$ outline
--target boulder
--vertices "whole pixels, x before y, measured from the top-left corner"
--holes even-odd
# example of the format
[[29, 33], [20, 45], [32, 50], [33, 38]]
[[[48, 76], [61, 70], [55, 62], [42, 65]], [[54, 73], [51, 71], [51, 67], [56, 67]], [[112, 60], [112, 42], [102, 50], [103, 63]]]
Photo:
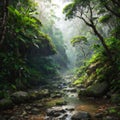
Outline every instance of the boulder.
[[37, 108], [32, 108], [31, 113], [35, 115], [40, 114], [40, 110]]
[[29, 100], [30, 97], [28, 93], [23, 91], [19, 91], [14, 93], [11, 95], [11, 97], [13, 102], [17, 104], [19, 103], [23, 103]]
[[100, 97], [104, 95], [107, 91], [108, 90], [108, 86], [107, 82], [103, 81], [105, 82], [100, 82], [102, 83], [98, 82], [93, 84], [87, 88], [83, 90], [82, 89], [79, 93], [79, 97], [81, 94], [82, 96], [93, 97]]
[[39, 89], [41, 90], [36, 90], [29, 92], [30, 98], [34, 100], [37, 99], [41, 99], [46, 97], [50, 97], [50, 93], [48, 89], [42, 89], [44, 90]]
[[3, 99], [1, 99], [0, 102], [0, 110], [6, 109], [12, 107], [13, 105], [13, 103], [11, 99], [5, 98]]
[[87, 112], [82, 111], [78, 112], [72, 115], [71, 120], [91, 120], [91, 117], [89, 113]]
[[77, 92], [76, 88], [68, 88], [64, 89], [64, 91], [71, 92]]
[[66, 112], [62, 107], [55, 107], [51, 108], [47, 110], [47, 114], [48, 116], [57, 117]]
[[58, 116], [58, 120], [66, 120], [66, 117], [67, 119], [69, 115], [66, 113], [64, 114], [59, 117]]
[[98, 117], [98, 119], [102, 119], [103, 115], [103, 113], [98, 113], [93, 116], [97, 119]]

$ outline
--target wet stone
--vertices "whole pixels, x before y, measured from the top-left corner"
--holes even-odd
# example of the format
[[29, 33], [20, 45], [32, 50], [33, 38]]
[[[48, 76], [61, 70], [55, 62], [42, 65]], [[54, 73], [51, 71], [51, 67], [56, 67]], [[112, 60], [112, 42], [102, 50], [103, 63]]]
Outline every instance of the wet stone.
[[80, 111], [82, 112], [78, 112], [73, 115], [71, 119], [72, 120], [91, 120], [91, 117], [89, 113], [88, 112]]
[[43, 104], [42, 103], [36, 103], [31, 106], [39, 108], [43, 107]]
[[57, 118], [60, 120], [65, 120], [67, 118], [68, 114], [64, 114], [59, 117]]
[[57, 102], [56, 105], [59, 106], [66, 105], [68, 103], [65, 101], [60, 101], [62, 102]]
[[56, 112], [52, 115], [55, 117], [57, 117], [61, 115], [63, 113], [59, 112]]
[[58, 115], [65, 113], [66, 112], [63, 108], [59, 107], [54, 107], [52, 108], [47, 110], [47, 115], [50, 116], [56, 117], [57, 114], [60, 114]]
[[9, 120], [16, 120], [16, 117], [15, 116], [11, 116]]
[[51, 98], [58, 98], [62, 97], [62, 94], [53, 94], [52, 93]]
[[40, 113], [40, 110], [36, 108], [33, 108], [31, 111], [31, 113], [35, 115]]
[[20, 115], [23, 116], [27, 115], [27, 112], [26, 111], [22, 111], [24, 112]]
[[71, 107], [67, 108], [64, 110], [70, 111], [74, 111], [76, 109], [72, 107], [70, 108]]
[[93, 117], [98, 118], [102, 118], [103, 117], [103, 113], [98, 113]]
[[32, 109], [31, 106], [26, 106], [25, 109], [27, 110], [31, 110]]
[[28, 120], [29, 118], [29, 116], [24, 116], [24, 118]]
[[64, 91], [69, 92], [77, 92], [76, 88], [68, 88], [64, 89]]

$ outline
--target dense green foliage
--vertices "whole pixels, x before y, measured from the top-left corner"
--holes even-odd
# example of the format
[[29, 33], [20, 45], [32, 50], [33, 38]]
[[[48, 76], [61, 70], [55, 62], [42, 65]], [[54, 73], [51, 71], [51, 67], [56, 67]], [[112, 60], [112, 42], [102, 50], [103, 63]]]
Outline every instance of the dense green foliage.
[[[101, 0], [85, 0], [87, 1], [81, 0], [74, 0], [64, 8], [63, 12], [66, 16], [66, 19], [71, 19], [78, 18], [78, 19], [83, 21], [85, 24], [91, 28], [101, 43], [93, 44], [94, 48], [94, 52], [91, 58], [86, 63], [84, 67], [78, 68], [78, 73], [77, 71], [78, 80], [74, 83], [77, 84], [80, 82], [85, 81], [85, 85], [90, 85], [95, 82], [100, 81], [107, 81], [113, 91], [119, 91], [120, 79], [119, 81], [120, 63], [120, 57], [119, 53], [120, 49], [120, 32], [120, 23], [119, 25], [120, 18], [119, 14], [120, 15], [119, 11], [120, 9], [120, 5], [118, 0], [109, 0], [105, 1]], [[77, 40], [72, 39], [72, 44], [80, 42]], [[91, 35], [94, 36], [94, 34]]]
[[[51, 4], [52, 2], [48, 0], [46, 2], [43, 0], [39, 1], [39, 4], [44, 7], [37, 8], [37, 4], [32, 0], [25, 0], [27, 1], [18, 0], [14, 1], [10, 0], [5, 0], [0, 2], [0, 10], [2, 11], [0, 14], [0, 71], [0, 88], [5, 90], [9, 88], [16, 89], [24, 89], [32, 84], [38, 84], [39, 80], [41, 84], [46, 83], [45, 79], [56, 74], [59, 68], [64, 73], [63, 68], [67, 68], [69, 61], [67, 57], [64, 42], [63, 31], [61, 31], [55, 22], [55, 21], [60, 19], [55, 15], [55, 9], [58, 7], [54, 4]], [[119, 0], [74, 0], [67, 5], [66, 5], [63, 11], [67, 20], [69, 19], [73, 19], [77, 20], [76, 25], [79, 20], [81, 25], [84, 24], [82, 30], [80, 30], [78, 35], [72, 38], [71, 43], [74, 48], [76, 52], [77, 69], [77, 75], [78, 79], [75, 83], [83, 82], [88, 86], [94, 82], [99, 81], [107, 81], [113, 91], [119, 91], [120, 85], [120, 76], [119, 78], [120, 70], [120, 54], [119, 56], [120, 48], [120, 5]], [[79, 24], [77, 26], [79, 29]], [[75, 32], [70, 32], [73, 34]], [[94, 67], [94, 69], [90, 68]], [[51, 7], [48, 9], [46, 8]]]
[[82, 36], [78, 36], [74, 37], [71, 41], [71, 43], [74, 47], [76, 45], [74, 44], [78, 44], [82, 43], [87, 44], [87, 40], [86, 37]]
[[[5, 27], [5, 33], [2, 33], [2, 34], [3, 38], [1, 38], [0, 51], [0, 88], [8, 87], [13, 87], [13, 89], [21, 88], [25, 88], [30, 85], [29, 84], [30, 81], [37, 82], [34, 80], [41, 80], [45, 74], [49, 73], [44, 71], [52, 71], [49, 67], [51, 63], [50, 64], [49, 60], [43, 60], [43, 56], [44, 58], [47, 56], [55, 54], [55, 48], [51, 40], [47, 35], [42, 32], [41, 31], [41, 23], [38, 19], [34, 17], [35, 15], [35, 3], [30, 0], [24, 1], [19, 0], [17, 1], [11, 1], [6, 5], [3, 1], [3, 6], [1, 6], [1, 10], [3, 10], [3, 17], [1, 14], [1, 19], [6, 24], [2, 27]], [[40, 71], [34, 67], [30, 64], [31, 59], [35, 57], [35, 56], [39, 55], [40, 56], [39, 60], [41, 65], [44, 66]], [[4, 15], [7, 15], [5, 21], [4, 19]], [[4, 11], [5, 8], [8, 11]], [[2, 32], [2, 28], [1, 31]]]
[[88, 58], [89, 58], [90, 53], [89, 50], [90, 52], [89, 48], [89, 44], [87, 38], [84, 36], [75, 36], [71, 41], [72, 46], [75, 47], [76, 53], [77, 58], [76, 59], [77, 62], [76, 63], [77, 66], [80, 66], [85, 63], [83, 62]]

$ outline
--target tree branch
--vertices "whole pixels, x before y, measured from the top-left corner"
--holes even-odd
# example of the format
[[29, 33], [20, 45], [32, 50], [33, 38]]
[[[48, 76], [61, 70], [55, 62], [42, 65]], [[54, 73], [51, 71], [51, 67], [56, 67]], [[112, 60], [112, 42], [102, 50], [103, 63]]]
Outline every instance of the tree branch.
[[118, 7], [120, 7], [120, 1], [112, 0], [111, 0], [113, 4], [117, 6]]
[[116, 12], [109, 7], [105, 4], [105, 6], [104, 4], [105, 8], [117, 17], [119, 17], [120, 19], [120, 14]]
[[85, 22], [85, 24], [91, 27], [92, 25], [88, 22], [84, 19], [86, 18], [81, 17], [76, 15], [76, 17], [77, 17]]

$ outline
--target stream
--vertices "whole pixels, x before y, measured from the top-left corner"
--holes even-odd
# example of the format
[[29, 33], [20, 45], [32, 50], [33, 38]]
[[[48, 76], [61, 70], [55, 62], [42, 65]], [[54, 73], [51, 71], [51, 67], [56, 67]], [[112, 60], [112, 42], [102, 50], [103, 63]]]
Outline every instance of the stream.
[[[95, 100], [92, 98], [87, 99], [87, 100], [84, 98], [80, 98], [78, 97], [78, 93], [79, 89], [83, 89], [82, 87], [80, 88], [73, 87], [71, 84], [72, 83], [72, 79], [70, 79], [74, 76], [65, 76], [64, 79], [64, 83], [63, 83], [58, 86], [61, 86], [61, 91], [63, 91], [63, 96], [64, 102], [65, 100], [67, 104], [59, 106], [58, 108], [58, 106], [54, 106], [54, 107], [49, 109], [48, 116], [45, 117], [45, 120], [71, 120], [72, 115], [80, 111], [80, 112], [83, 111], [89, 113], [91, 116], [92, 120], [99, 120], [94, 117], [97, 113], [99, 113], [100, 106], [105, 105], [103, 104], [107, 104], [103, 102], [105, 101], [100, 102], [100, 103]], [[58, 113], [62, 110], [66, 110], [61, 114], [56, 115]], [[82, 118], [84, 119], [79, 119], [82, 120], [88, 120], [90, 119], [86, 119]], [[50, 113], [51, 111], [51, 115]], [[53, 111], [53, 115], [52, 113]], [[56, 112], [56, 114], [54, 113]]]
[[[82, 88], [77, 88], [71, 85], [73, 76], [69, 75], [67, 76], [66, 74], [61, 80], [57, 81], [52, 81], [50, 86], [44, 86], [44, 89], [48, 89], [48, 87], [50, 91], [50, 95], [51, 96], [40, 99], [38, 99], [30, 103], [24, 103], [19, 105], [15, 105], [13, 108], [0, 112], [0, 120], [75, 120], [73, 119], [70, 118], [76, 113], [80, 111], [84, 112], [81, 114], [90, 114], [90, 115], [92, 118], [92, 120], [99, 120], [94, 117], [95, 115], [100, 113], [101, 108], [107, 103], [105, 102], [100, 100], [98, 101], [92, 98], [86, 99], [81, 97], [81, 98], [78, 97], [78, 93], [79, 89], [84, 89]], [[79, 120], [88, 120], [90, 119], [86, 119], [82, 119]], [[78, 119], [74, 119], [76, 120]]]

